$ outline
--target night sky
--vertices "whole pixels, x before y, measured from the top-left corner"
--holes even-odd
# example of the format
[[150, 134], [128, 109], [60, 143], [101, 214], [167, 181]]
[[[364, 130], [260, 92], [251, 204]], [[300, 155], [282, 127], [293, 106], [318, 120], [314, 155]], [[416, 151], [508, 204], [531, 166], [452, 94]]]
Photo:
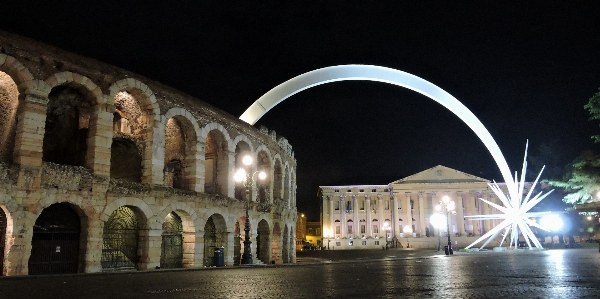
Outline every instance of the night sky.
[[[160, 1], [158, 5], [144, 1], [81, 1], [77, 4], [49, 1], [8, 1], [1, 3], [0, 28], [132, 71], [175, 88], [237, 116], [268, 90], [293, 77], [318, 68], [342, 64], [373, 64], [409, 72], [436, 84], [457, 98], [479, 118], [499, 144], [512, 170], [520, 170], [526, 140], [530, 141], [530, 154], [535, 155], [540, 144], [555, 144], [555, 156], [566, 164], [587, 149], [597, 150], [589, 136], [598, 133], [598, 123], [588, 121], [589, 116], [583, 107], [600, 86], [600, 1], [471, 1], [385, 1], [367, 6], [351, 5], [344, 1], [332, 1], [312, 6], [306, 3], [269, 5], [219, 1]], [[319, 185], [352, 184], [385, 184], [440, 164], [488, 179], [502, 180], [495, 162], [476, 135], [456, 116], [432, 100], [406, 89], [381, 83], [352, 81], [326, 84], [301, 92], [275, 107], [258, 122], [288, 139], [293, 147], [297, 161], [298, 211], [307, 213], [309, 220], [318, 220], [318, 202], [316, 195]]]

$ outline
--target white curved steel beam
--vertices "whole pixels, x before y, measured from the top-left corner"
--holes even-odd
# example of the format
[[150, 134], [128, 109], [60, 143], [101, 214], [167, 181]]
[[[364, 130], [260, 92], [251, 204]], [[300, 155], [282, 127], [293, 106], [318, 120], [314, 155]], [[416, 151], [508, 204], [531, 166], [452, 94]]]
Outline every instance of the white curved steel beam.
[[374, 81], [387, 83], [410, 89], [431, 98], [445, 107], [456, 115], [471, 128], [484, 144], [497, 164], [509, 190], [514, 190], [510, 188], [515, 184], [506, 161], [499, 147], [489, 132], [475, 115], [466, 107], [454, 97], [439, 87], [419, 77], [399, 70], [373, 65], [339, 65], [319, 69], [308, 72], [293, 78], [273, 88], [257, 100], [240, 116], [241, 120], [253, 125], [266, 113], [272, 108], [289, 97], [303, 90], [319, 85], [332, 82], [353, 80]]

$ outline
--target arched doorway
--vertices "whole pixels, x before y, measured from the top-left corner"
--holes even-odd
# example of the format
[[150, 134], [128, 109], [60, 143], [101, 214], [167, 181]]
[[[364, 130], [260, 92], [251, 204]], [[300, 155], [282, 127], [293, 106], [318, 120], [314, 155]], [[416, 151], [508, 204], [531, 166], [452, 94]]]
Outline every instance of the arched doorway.
[[257, 259], [265, 263], [269, 263], [270, 259], [270, 253], [269, 234], [270, 234], [268, 222], [264, 219], [259, 222], [257, 229], [256, 244], [256, 251]]
[[103, 233], [103, 245], [101, 261], [103, 270], [114, 270], [137, 269], [140, 256], [138, 252], [140, 223], [139, 218], [132, 208], [126, 206], [122, 206], [113, 212], [104, 226]]
[[0, 208], [0, 276], [2, 276], [4, 272], [4, 266], [5, 248], [6, 240], [5, 235], [6, 237], [7, 219], [6, 215], [4, 212], [2, 208]]
[[183, 238], [182, 234], [183, 230], [182, 220], [176, 213], [172, 212], [167, 215], [162, 226], [163, 231], [162, 236], [160, 268], [179, 268], [183, 267]]
[[289, 229], [287, 225], [285, 225], [284, 228], [283, 239], [282, 258], [282, 262], [284, 263], [288, 263], [290, 262], [289, 255], [289, 233], [288, 231]]
[[271, 246], [271, 261], [272, 261], [277, 264], [282, 263], [281, 249], [282, 247], [281, 233], [281, 229], [279, 223], [275, 223], [273, 227], [272, 239]]
[[66, 204], [62, 203], [56, 203], [44, 209], [36, 221], [33, 230], [31, 255], [28, 263], [29, 275], [54, 274], [77, 273], [79, 268], [79, 261], [80, 255], [79, 251], [81, 226], [79, 217], [75, 211]]
[[214, 257], [214, 253], [215, 249], [223, 247], [224, 255], [227, 256], [227, 236], [226, 227], [224, 219], [221, 215], [217, 214], [213, 214], [207, 221], [204, 228], [204, 260], [203, 265], [209, 267], [215, 265]]

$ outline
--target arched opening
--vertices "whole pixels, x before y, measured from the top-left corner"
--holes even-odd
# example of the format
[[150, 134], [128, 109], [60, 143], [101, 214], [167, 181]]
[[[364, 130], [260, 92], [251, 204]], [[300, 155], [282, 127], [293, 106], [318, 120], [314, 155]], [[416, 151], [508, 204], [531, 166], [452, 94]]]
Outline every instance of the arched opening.
[[281, 162], [278, 158], [275, 161], [273, 177], [274, 184], [273, 185], [273, 197], [277, 199], [284, 199], [284, 195], [282, 194], [283, 184], [283, 172]]
[[285, 170], [284, 175], [285, 173], [284, 180], [283, 198], [284, 202], [289, 206], [287, 207], [291, 206], [290, 197], [290, 171], [289, 167], [286, 167]]
[[12, 164], [13, 148], [14, 150], [16, 132], [17, 118], [16, 116], [19, 102], [18, 99], [19, 93], [15, 82], [9, 75], [1, 71], [0, 72], [0, 163]]
[[282, 248], [281, 229], [279, 223], [275, 223], [273, 227], [273, 231], [271, 249], [271, 261], [277, 264], [283, 263], [282, 262], [282, 256], [281, 252]]
[[285, 263], [290, 263], [290, 242], [289, 229], [287, 225], [287, 223], [284, 227], [283, 239], [282, 256], [282, 262]]
[[54, 274], [77, 273], [79, 269], [81, 224], [80, 218], [76, 212], [66, 204], [62, 203], [56, 203], [44, 209], [36, 221], [33, 230], [31, 254], [28, 265], [28, 275]]
[[269, 235], [270, 233], [269, 226], [266, 220], [263, 219], [258, 223], [256, 239], [256, 251], [257, 259], [267, 264], [270, 260], [270, 250]]
[[213, 214], [207, 221], [204, 228], [204, 261], [203, 263], [205, 267], [215, 266], [214, 255], [214, 250], [223, 246], [225, 257], [227, 252], [227, 234], [224, 219], [221, 215]]
[[214, 130], [209, 132], [206, 138], [205, 155], [205, 193], [226, 195], [228, 179], [228, 167], [227, 146], [227, 142], [223, 134], [219, 130]]
[[121, 206], [113, 212], [104, 225], [103, 234], [103, 245], [101, 263], [103, 270], [113, 270], [142, 269], [141, 261], [143, 256], [145, 256], [141, 240], [146, 237], [141, 231], [144, 222], [140, 212], [136, 212], [137, 208], [126, 206]]
[[[147, 96], [140, 89], [132, 89], [125, 91], [121, 91], [116, 94], [114, 98], [115, 111], [113, 119], [113, 147], [116, 140], [121, 139], [126, 139], [131, 141], [136, 144], [138, 153], [135, 158], [135, 162], [127, 162], [127, 159], [119, 159], [114, 162], [121, 163], [135, 163], [135, 172], [139, 173], [139, 177], [134, 180], [128, 180], [131, 182], [143, 182], [150, 181], [152, 175], [150, 167], [152, 158], [150, 153], [152, 149], [149, 138], [152, 134], [153, 128], [151, 124], [152, 119], [148, 111], [153, 111], [149, 106]], [[114, 164], [111, 156], [111, 171]], [[137, 156], [141, 159], [138, 165]]]
[[164, 182], [165, 186], [180, 189], [193, 189], [192, 185], [194, 181], [196, 162], [195, 156], [196, 146], [196, 136], [191, 123], [185, 118], [180, 116], [176, 116], [167, 121], [165, 136], [165, 152]]
[[[265, 203], [269, 202], [269, 198], [272, 175], [268, 175], [267, 175], [266, 179], [257, 181], [258, 197], [256, 201], [261, 203]], [[268, 155], [265, 151], [260, 151], [257, 156], [257, 170], [266, 172], [268, 174], [271, 172], [271, 161]]]
[[114, 137], [111, 145], [110, 178], [128, 182], [140, 183], [142, 178], [142, 150], [143, 144], [136, 144], [134, 139], [129, 136], [124, 135], [121, 137]]
[[[234, 166], [235, 164], [235, 171], [246, 166], [242, 162], [243, 157], [247, 155], [251, 155], [250, 146], [245, 142], [241, 141], [236, 145]], [[234, 197], [239, 200], [246, 200], [246, 193], [245, 187], [242, 181], [235, 183], [234, 193]], [[250, 198], [252, 198], [252, 190], [248, 190], [250, 191]]]
[[5, 271], [4, 270], [4, 264], [6, 245], [6, 232], [8, 224], [8, 220], [2, 208], [0, 208], [0, 276], [3, 276]]
[[166, 217], [162, 225], [162, 240], [161, 251], [160, 268], [179, 268], [183, 267], [183, 227], [181, 218], [174, 212], [170, 212]]
[[87, 90], [81, 87], [77, 88], [70, 86], [57, 86], [51, 90], [47, 107], [47, 111], [45, 127], [45, 132], [43, 140], [43, 161], [48, 162], [65, 165], [78, 166], [85, 166], [89, 134], [90, 120], [95, 102]]

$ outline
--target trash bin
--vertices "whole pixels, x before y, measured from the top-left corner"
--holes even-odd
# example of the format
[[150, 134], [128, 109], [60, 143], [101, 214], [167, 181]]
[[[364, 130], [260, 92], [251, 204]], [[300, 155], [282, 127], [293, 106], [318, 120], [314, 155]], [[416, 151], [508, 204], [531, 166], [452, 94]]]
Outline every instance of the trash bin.
[[224, 262], [224, 247], [219, 247], [221, 248], [215, 248], [214, 253], [214, 263], [216, 267], [221, 267], [225, 265]]

